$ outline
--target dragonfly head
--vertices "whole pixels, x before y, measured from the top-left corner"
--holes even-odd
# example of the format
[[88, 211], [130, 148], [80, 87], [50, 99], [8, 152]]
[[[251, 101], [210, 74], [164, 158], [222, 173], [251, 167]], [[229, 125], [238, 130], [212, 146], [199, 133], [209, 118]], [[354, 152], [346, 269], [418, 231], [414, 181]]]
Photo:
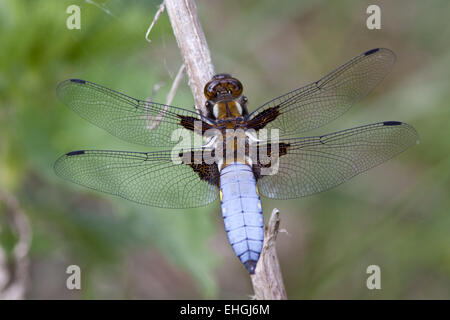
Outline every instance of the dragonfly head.
[[242, 83], [237, 79], [228, 74], [215, 74], [210, 81], [204, 86], [204, 94], [207, 100], [206, 105], [209, 117], [215, 119], [222, 119], [239, 117], [248, 115], [247, 107], [246, 106], [247, 98], [242, 95], [243, 89]]

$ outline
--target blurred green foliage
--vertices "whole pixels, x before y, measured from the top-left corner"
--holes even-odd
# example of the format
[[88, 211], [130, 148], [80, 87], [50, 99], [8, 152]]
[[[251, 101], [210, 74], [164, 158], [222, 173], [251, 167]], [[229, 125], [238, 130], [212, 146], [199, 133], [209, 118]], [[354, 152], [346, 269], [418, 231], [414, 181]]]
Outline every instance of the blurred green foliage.
[[[448, 22], [449, 2], [444, 0], [424, 1], [339, 1], [202, 1], [196, 2], [217, 72], [230, 72], [243, 81], [251, 109], [269, 99], [317, 79], [348, 59], [370, 48], [387, 46], [396, 52], [398, 60], [393, 72], [378, 89], [339, 120], [314, 134], [385, 120], [402, 120], [415, 126], [421, 138], [420, 144], [387, 163], [332, 191], [293, 201], [262, 201], [267, 215], [275, 205], [281, 210], [282, 225], [290, 234], [281, 233], [278, 242], [280, 260], [289, 298], [357, 298], [361, 299], [450, 298], [450, 132], [449, 128], [450, 74], [450, 26]], [[54, 174], [51, 166], [60, 154], [79, 149], [147, 150], [121, 141], [81, 119], [56, 100], [55, 89], [59, 81], [69, 78], [87, 79], [139, 98], [151, 97], [154, 84], [165, 83], [153, 97], [155, 101], [164, 101], [181, 59], [165, 13], [150, 34], [151, 44], [143, 39], [160, 1], [25, 1], [1, 0], [0, 7], [0, 186], [14, 195], [30, 218], [33, 232], [28, 298], [246, 298], [252, 293], [248, 276], [228, 245], [217, 203], [197, 210], [166, 210], [147, 207], [85, 189], [60, 180]], [[77, 263], [82, 269], [82, 290], [74, 293], [65, 288], [66, 266]], [[382, 11], [382, 30], [375, 31], [365, 28], [366, 9], [369, 4], [378, 4]], [[372, 264], [380, 265], [382, 272], [382, 290], [369, 291], [366, 287], [366, 267]], [[16, 239], [7, 226], [4, 207], [0, 206], [0, 245], [10, 249]], [[66, 7], [77, 3], [81, 8], [81, 30], [68, 30]], [[192, 109], [193, 101], [186, 80], [177, 93], [174, 105]]]

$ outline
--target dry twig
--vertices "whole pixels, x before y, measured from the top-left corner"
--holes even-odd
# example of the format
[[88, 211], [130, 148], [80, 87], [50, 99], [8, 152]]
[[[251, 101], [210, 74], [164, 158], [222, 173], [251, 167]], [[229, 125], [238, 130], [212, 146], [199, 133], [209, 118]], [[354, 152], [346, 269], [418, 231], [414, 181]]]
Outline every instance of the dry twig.
[[154, 26], [158, 20], [160, 16], [164, 11], [165, 7], [163, 2], [159, 7], [159, 8], [153, 20], [146, 33], [145, 37], [148, 42], [151, 42], [149, 35]]
[[205, 102], [206, 102], [203, 92], [203, 87], [211, 78], [214, 74], [214, 68], [211, 61], [210, 52], [202, 29], [198, 18], [197, 9], [193, 0], [165, 0], [165, 6], [168, 13], [173, 30], [185, 64], [189, 80], [189, 84], [193, 93], [197, 111], [206, 114]]
[[9, 223], [11, 229], [16, 235], [18, 239], [12, 251], [12, 258], [8, 261], [6, 254], [0, 246], [0, 300], [15, 300], [24, 298], [28, 280], [28, 269], [29, 267], [28, 254], [31, 241], [31, 228], [27, 217], [21, 208], [16, 198], [12, 194], [0, 189], [0, 202], [4, 203], [6, 215], [6, 219]]
[[254, 298], [258, 300], [283, 300], [287, 299], [286, 293], [276, 251], [276, 240], [279, 230], [280, 221], [279, 214], [279, 210], [275, 208], [272, 212], [271, 216], [265, 227], [263, 249], [254, 274], [251, 277], [252, 282], [255, 293]]

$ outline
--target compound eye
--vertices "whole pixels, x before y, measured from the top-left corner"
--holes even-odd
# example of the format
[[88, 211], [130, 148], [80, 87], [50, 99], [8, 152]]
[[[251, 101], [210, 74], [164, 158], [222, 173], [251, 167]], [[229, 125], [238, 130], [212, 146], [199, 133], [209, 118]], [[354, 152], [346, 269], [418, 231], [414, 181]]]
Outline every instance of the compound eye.
[[210, 82], [205, 85], [204, 92], [205, 97], [209, 100], [213, 98], [214, 97], [216, 93], [213, 86], [212, 87], [211, 82]]
[[243, 87], [240, 81], [234, 78], [227, 74], [220, 74], [215, 76], [207, 83], [204, 88], [204, 94], [208, 101], [209, 100], [215, 101], [220, 95], [226, 92], [234, 98], [238, 98], [243, 93]]
[[243, 91], [243, 87], [240, 81], [234, 78], [232, 78], [231, 80], [230, 78], [229, 88], [233, 97], [236, 98], [240, 96], [241, 95]]

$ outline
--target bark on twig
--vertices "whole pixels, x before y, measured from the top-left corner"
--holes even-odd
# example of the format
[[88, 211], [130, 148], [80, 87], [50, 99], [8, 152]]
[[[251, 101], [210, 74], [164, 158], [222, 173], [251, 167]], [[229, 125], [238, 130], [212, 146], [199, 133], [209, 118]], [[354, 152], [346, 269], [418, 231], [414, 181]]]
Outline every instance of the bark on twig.
[[251, 278], [255, 294], [254, 298], [258, 300], [285, 300], [287, 297], [284, 285], [276, 251], [276, 239], [278, 234], [280, 222], [279, 214], [279, 210], [275, 208], [272, 212], [271, 216], [265, 227], [263, 249], [254, 274]]
[[194, 0], [165, 0], [165, 6], [168, 13], [175, 37], [181, 52], [187, 72], [189, 80], [189, 84], [194, 96], [196, 109], [206, 115], [205, 101], [206, 102], [203, 92], [204, 85], [209, 81], [214, 74], [214, 68], [212, 63], [209, 49], [202, 29], [198, 17], [196, 6]]
[[0, 246], [0, 300], [15, 300], [24, 298], [28, 281], [28, 271], [29, 265], [28, 254], [31, 241], [31, 228], [27, 217], [21, 208], [16, 198], [12, 194], [0, 189], [0, 202], [4, 204], [6, 215], [6, 219], [11, 229], [16, 235], [18, 239], [13, 248], [11, 257], [9, 260], [4, 251]]
[[[189, 84], [193, 93], [196, 105], [196, 109], [206, 115], [205, 104], [205, 98], [203, 92], [204, 85], [210, 80], [214, 73], [214, 68], [211, 61], [210, 52], [199, 20], [195, 3], [193, 0], [165, 0], [164, 4], [168, 13], [174, 33], [184, 61], [189, 79]], [[277, 209], [274, 209], [271, 217], [265, 229], [265, 238], [261, 255], [254, 274], [251, 278], [255, 294], [255, 299], [287, 299], [276, 252], [275, 244], [279, 226], [279, 214]]]

